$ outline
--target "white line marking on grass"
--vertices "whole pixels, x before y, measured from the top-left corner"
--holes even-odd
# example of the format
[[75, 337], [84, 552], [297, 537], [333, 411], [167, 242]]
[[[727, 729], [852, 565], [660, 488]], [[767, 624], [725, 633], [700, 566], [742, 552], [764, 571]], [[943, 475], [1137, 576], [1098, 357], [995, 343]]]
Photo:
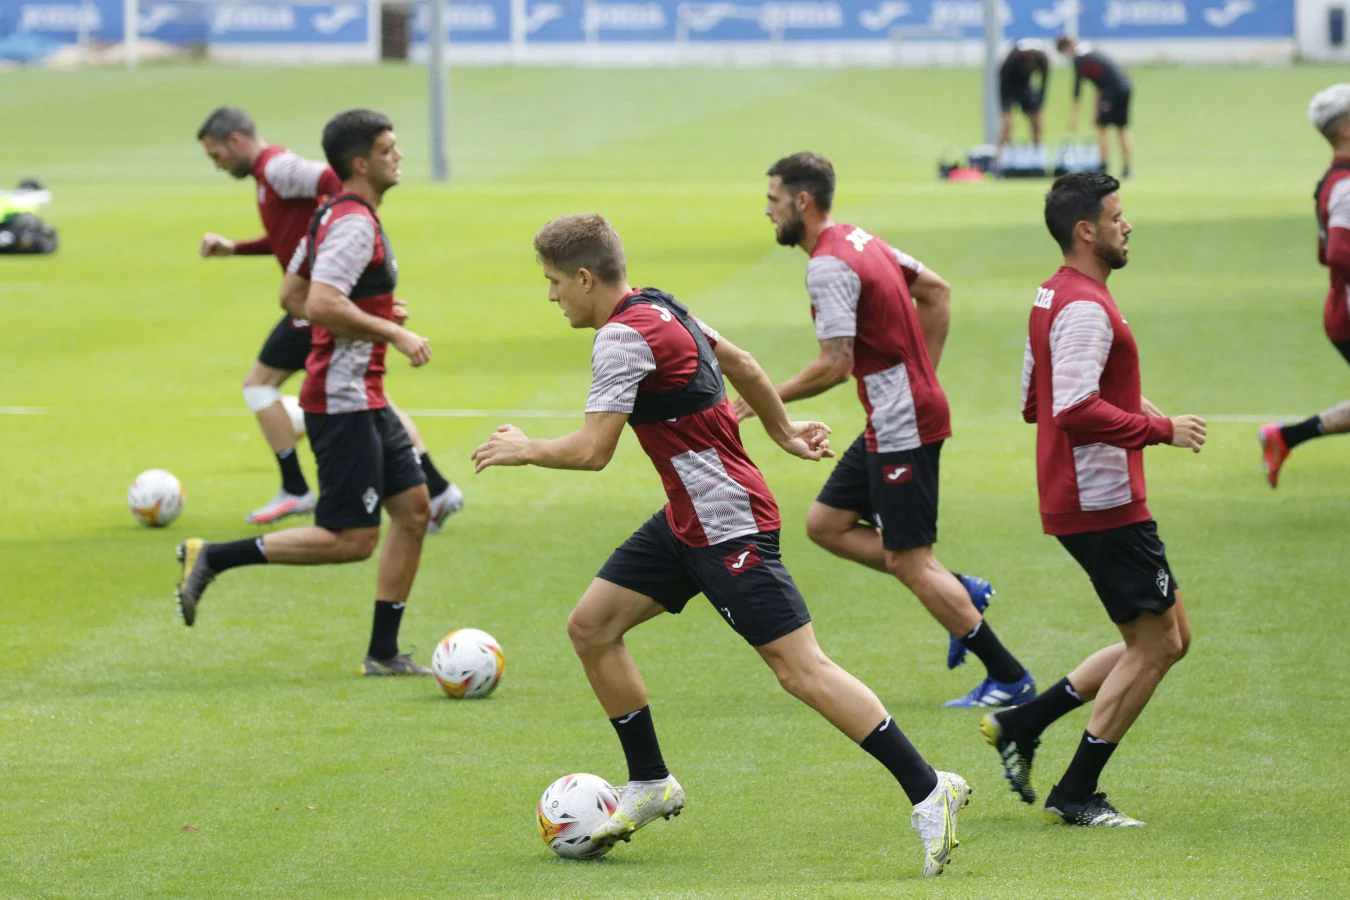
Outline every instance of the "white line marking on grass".
[[[517, 409], [426, 408], [405, 410], [410, 416], [423, 418], [522, 419], [559, 419], [584, 417], [583, 410]], [[1300, 414], [1201, 414], [1207, 421], [1215, 423], [1258, 424], [1299, 421], [1307, 417]], [[207, 408], [193, 411], [192, 415], [203, 417], [245, 417], [253, 414], [242, 408]], [[53, 413], [47, 407], [16, 406], [0, 406], [0, 415], [23, 416], [41, 416]]]
[[[585, 416], [581, 410], [515, 409], [449, 409], [431, 408], [429, 409], [404, 409], [406, 413], [415, 418], [475, 418], [507, 420], [513, 418], [525, 419], [529, 418], [542, 419], [579, 418]], [[247, 409], [218, 408], [196, 410], [193, 415], [212, 417], [240, 417], [253, 415]]]

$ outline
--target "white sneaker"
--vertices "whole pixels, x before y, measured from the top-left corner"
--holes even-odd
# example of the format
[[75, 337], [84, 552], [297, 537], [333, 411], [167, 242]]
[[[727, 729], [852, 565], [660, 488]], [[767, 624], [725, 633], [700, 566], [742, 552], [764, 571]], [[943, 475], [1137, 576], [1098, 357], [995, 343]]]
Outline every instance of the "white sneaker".
[[428, 533], [437, 533], [441, 531], [444, 524], [447, 519], [462, 510], [464, 503], [464, 494], [455, 484], [451, 483], [446, 490], [431, 500], [431, 517], [428, 523]]
[[968, 804], [971, 790], [966, 781], [957, 774], [938, 771], [938, 783], [930, 795], [914, 807], [910, 822], [923, 840], [925, 850], [924, 873], [927, 878], [941, 875], [959, 843], [956, 836], [957, 817], [959, 810]]
[[685, 805], [685, 793], [680, 785], [672, 775], [658, 781], [630, 782], [620, 790], [620, 800], [618, 806], [607, 821], [590, 835], [590, 840], [596, 844], [611, 845], [620, 840], [629, 841], [632, 833], [659, 818], [668, 818], [679, 815]]
[[284, 490], [262, 507], [249, 513], [246, 520], [249, 524], [264, 525], [273, 523], [289, 516], [309, 514], [314, 511], [317, 501], [312, 490], [302, 495], [293, 495]]

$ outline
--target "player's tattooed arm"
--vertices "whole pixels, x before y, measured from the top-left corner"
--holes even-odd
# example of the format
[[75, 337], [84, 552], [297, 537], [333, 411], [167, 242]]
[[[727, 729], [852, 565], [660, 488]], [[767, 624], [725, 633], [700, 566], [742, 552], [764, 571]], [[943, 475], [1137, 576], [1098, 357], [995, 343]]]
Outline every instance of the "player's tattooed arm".
[[850, 336], [845, 337], [829, 338], [820, 342], [823, 356], [836, 367], [846, 367], [847, 371], [852, 371], [855, 338]]

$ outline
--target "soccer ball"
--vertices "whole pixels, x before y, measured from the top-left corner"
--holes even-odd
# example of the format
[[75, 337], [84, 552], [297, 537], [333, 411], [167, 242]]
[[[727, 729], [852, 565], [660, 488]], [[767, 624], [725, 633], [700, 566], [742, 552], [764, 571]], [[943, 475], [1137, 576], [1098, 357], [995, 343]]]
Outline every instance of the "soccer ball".
[[280, 400], [292, 423], [295, 436], [297, 440], [304, 437], [306, 432], [304, 413], [300, 406], [298, 398], [292, 395], [283, 395]]
[[433, 674], [447, 696], [456, 699], [482, 698], [490, 694], [499, 682], [505, 667], [504, 653], [496, 640], [486, 632], [473, 628], [463, 628], [452, 631], [443, 638], [434, 651], [432, 661]]
[[609, 819], [619, 803], [618, 792], [606, 780], [593, 774], [580, 773], [563, 776], [551, 784], [544, 793], [537, 808], [537, 823], [541, 839], [558, 856], [570, 859], [598, 858], [608, 852], [611, 846], [592, 843], [589, 836]]
[[182, 512], [185, 504], [185, 494], [179, 481], [173, 474], [161, 469], [150, 469], [138, 475], [129, 488], [127, 498], [128, 505], [132, 514], [140, 524], [151, 527], [164, 527], [173, 522]]

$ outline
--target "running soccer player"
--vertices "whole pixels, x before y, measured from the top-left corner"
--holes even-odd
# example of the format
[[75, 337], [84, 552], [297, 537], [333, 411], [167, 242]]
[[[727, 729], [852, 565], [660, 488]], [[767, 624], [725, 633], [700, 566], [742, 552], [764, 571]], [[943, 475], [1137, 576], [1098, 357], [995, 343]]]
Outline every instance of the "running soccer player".
[[1095, 122], [1102, 165], [1106, 166], [1109, 153], [1108, 128], [1116, 128], [1122, 156], [1122, 178], [1128, 180], [1131, 176], [1133, 146], [1129, 126], [1129, 112], [1132, 93], [1132, 83], [1125, 71], [1115, 62], [1104, 54], [1068, 36], [1060, 36], [1055, 44], [1059, 52], [1072, 60], [1075, 74], [1074, 88], [1068, 127], [1070, 134], [1076, 129], [1083, 80], [1091, 81], [1097, 89], [1097, 108]]
[[[962, 664], [968, 649], [986, 666], [986, 678], [968, 693], [944, 704], [950, 707], [1005, 706], [1035, 697], [1035, 679], [1002, 644], [982, 616], [993, 591], [985, 579], [951, 574], [936, 558], [940, 451], [951, 433], [947, 399], [934, 373], [949, 331], [949, 286], [933, 271], [860, 228], [835, 222], [830, 218], [836, 178], [832, 164], [821, 155], [802, 152], [779, 160], [770, 167], [766, 211], [781, 246], [800, 246], [810, 258], [805, 279], [820, 352], [800, 373], [775, 388], [783, 403], [819, 395], [854, 376], [867, 425], [836, 466], [807, 516], [808, 535], [814, 542], [838, 556], [895, 576], [949, 633], [948, 668]], [[748, 404], [738, 400], [735, 409], [742, 420], [754, 413]]]
[[925, 875], [940, 875], [955, 848], [957, 811], [968, 802], [970, 788], [959, 775], [935, 771], [918, 753], [870, 689], [830, 660], [817, 644], [807, 607], [779, 556], [779, 510], [760, 472], [747, 454], [723, 386], [724, 373], [761, 417], [770, 436], [789, 454], [813, 461], [831, 455], [823, 423], [792, 422], [756, 360], [693, 317], [671, 296], [653, 288], [634, 289], [628, 285], [623, 244], [609, 222], [599, 215], [572, 215], [551, 222], [535, 236], [534, 248], [549, 284], [549, 301], [558, 303], [572, 327], [597, 329], [592, 352], [593, 379], [582, 429], [554, 440], [530, 439], [515, 426], [503, 425], [471, 454], [478, 473], [492, 466], [532, 465], [555, 469], [600, 470], [610, 461], [625, 425], [630, 424], [661, 478], [670, 502], [612, 554], [568, 618], [568, 633], [594, 691], [616, 731], [628, 765], [630, 779], [611, 818], [590, 836], [597, 843], [612, 844], [659, 818], [679, 814], [686, 794], [665, 764], [654, 729], [645, 685], [623, 641], [627, 631], [664, 612], [679, 613], [697, 593], [703, 593], [729, 625], [760, 654], [786, 690], [812, 707], [891, 771], [913, 805], [911, 823], [923, 840]]
[[390, 343], [419, 367], [432, 358], [428, 341], [396, 323], [397, 264], [377, 212], [384, 194], [400, 180], [400, 157], [391, 121], [381, 114], [364, 109], [339, 113], [324, 127], [323, 146], [328, 163], [341, 180], [341, 189], [319, 207], [312, 219], [306, 241], [307, 263], [302, 272], [311, 282], [304, 312], [312, 324], [312, 342], [300, 400], [318, 467], [319, 491], [314, 526], [271, 532], [257, 538], [217, 544], [193, 537], [177, 547], [182, 570], [176, 596], [185, 625], [193, 626], [206, 587], [220, 574], [236, 567], [269, 563], [300, 565], [352, 562], [370, 558], [379, 542], [381, 503], [392, 519], [379, 563], [371, 638], [361, 672], [366, 675], [429, 675], [430, 671], [398, 651], [398, 630], [417, 570], [431, 509], [424, 476], [407, 433], [384, 397], [385, 354]]
[[1094, 698], [1091, 717], [1066, 772], [1046, 797], [1045, 816], [1048, 822], [1089, 827], [1141, 827], [1144, 823], [1119, 813], [1097, 785], [1103, 768], [1168, 671], [1187, 651], [1191, 637], [1187, 614], [1155, 523], [1147, 507], [1142, 452], [1146, 445], [1167, 444], [1199, 452], [1206, 439], [1205, 420], [1190, 414], [1166, 418], [1141, 395], [1138, 347], [1106, 284], [1110, 273], [1126, 265], [1131, 227], [1122, 214], [1118, 180], [1103, 173], [1079, 173], [1058, 178], [1046, 196], [1044, 215], [1049, 231], [1063, 251], [1064, 265], [1039, 288], [1031, 312], [1022, 380], [1024, 420], [1037, 425], [1037, 467], [1041, 521], [1085, 571], [1124, 641], [1099, 650], [1030, 704], [986, 714], [980, 727], [999, 753], [1011, 789], [1026, 803], [1036, 802], [1029, 775], [1040, 736], [1052, 722]]
[[[1333, 160], [1313, 193], [1318, 227], [1318, 261], [1330, 270], [1330, 285], [1324, 308], [1324, 331], [1341, 355], [1350, 363], [1350, 83], [1340, 83], [1319, 92], [1310, 103], [1308, 112], [1311, 122], [1333, 147]], [[1268, 424], [1261, 427], [1259, 434], [1266, 477], [1272, 489], [1277, 487], [1281, 469], [1293, 447], [1320, 436], [1350, 432], [1350, 400], [1300, 422], [1282, 425]]]
[[1048, 55], [1038, 42], [1031, 40], [1021, 40], [1015, 44], [1000, 67], [999, 78], [999, 89], [1001, 120], [998, 148], [1000, 153], [1010, 141], [1013, 123], [1012, 108], [1018, 105], [1030, 124], [1033, 144], [1039, 147], [1042, 143], [1043, 119], [1041, 112], [1047, 90], [1050, 66]]
[[[257, 203], [265, 234], [254, 240], [234, 241], [212, 232], [203, 235], [199, 251], [203, 258], [272, 254], [285, 271], [302, 241], [320, 199], [341, 190], [341, 182], [327, 164], [303, 158], [288, 150], [261, 140], [251, 117], [240, 108], [222, 107], [212, 111], [196, 134], [215, 166], [240, 180], [252, 175], [257, 186]], [[270, 524], [288, 516], [312, 513], [317, 502], [299, 465], [294, 428], [281, 402], [280, 388], [295, 372], [303, 370], [310, 348], [310, 325], [292, 306], [273, 328], [243, 383], [245, 403], [255, 415], [280, 467], [282, 484], [277, 495], [245, 518], [256, 525]], [[438, 530], [448, 517], [463, 508], [463, 493], [438, 472], [410, 419], [390, 403], [414, 439], [433, 499], [432, 530]]]

